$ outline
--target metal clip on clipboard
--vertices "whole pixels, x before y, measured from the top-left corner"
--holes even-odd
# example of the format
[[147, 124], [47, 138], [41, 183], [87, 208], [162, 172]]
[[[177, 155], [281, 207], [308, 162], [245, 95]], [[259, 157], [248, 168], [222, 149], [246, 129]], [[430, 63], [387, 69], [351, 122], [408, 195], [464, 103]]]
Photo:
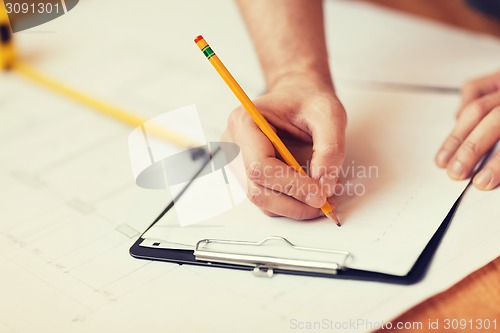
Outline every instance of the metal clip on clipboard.
[[[258, 276], [263, 276], [272, 277], [276, 269], [281, 270], [310, 272], [336, 275], [339, 269], [344, 269], [347, 259], [352, 255], [347, 251], [335, 250], [318, 248], [299, 246], [292, 243], [285, 238], [277, 236], [271, 236], [259, 242], [209, 239], [204, 239], [197, 242], [194, 252], [196, 260], [254, 267], [253, 273]], [[335, 256], [339, 256], [343, 259], [339, 261], [316, 260], [274, 256], [239, 253], [232, 251], [225, 251], [210, 249], [210, 245], [248, 246], [251, 247], [264, 247], [273, 241], [280, 241], [290, 248], [294, 251], [301, 252], [320, 253]]]

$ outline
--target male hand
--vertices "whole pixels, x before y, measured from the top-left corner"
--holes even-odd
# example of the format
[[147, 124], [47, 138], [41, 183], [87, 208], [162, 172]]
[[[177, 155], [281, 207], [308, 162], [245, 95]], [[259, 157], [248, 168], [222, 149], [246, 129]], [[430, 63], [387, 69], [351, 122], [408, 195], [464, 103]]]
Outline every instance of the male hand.
[[270, 92], [254, 101], [258, 109], [276, 130], [279, 136], [286, 134], [314, 145], [309, 176], [300, 174], [277, 158], [274, 147], [242, 107], [235, 109], [230, 116], [227, 128], [222, 139], [239, 145], [243, 155], [248, 183], [248, 198], [269, 216], [284, 216], [300, 220], [312, 219], [322, 215], [321, 208], [328, 198], [332, 196], [337, 179], [337, 173], [344, 160], [344, 149], [346, 117], [343, 107], [337, 98], [332, 87], [321, 82], [312, 80], [304, 76], [296, 75], [282, 78]]
[[[500, 138], [500, 71], [493, 74], [477, 79], [465, 84], [462, 90], [462, 100], [457, 115], [457, 121], [456, 125], [437, 153], [435, 161], [438, 166], [446, 168], [450, 177], [457, 180], [464, 179], [470, 176], [474, 168], [480, 160], [490, 149], [496, 145]], [[474, 178], [473, 182], [476, 187], [483, 190], [492, 190], [500, 184], [500, 152], [497, 152]]]

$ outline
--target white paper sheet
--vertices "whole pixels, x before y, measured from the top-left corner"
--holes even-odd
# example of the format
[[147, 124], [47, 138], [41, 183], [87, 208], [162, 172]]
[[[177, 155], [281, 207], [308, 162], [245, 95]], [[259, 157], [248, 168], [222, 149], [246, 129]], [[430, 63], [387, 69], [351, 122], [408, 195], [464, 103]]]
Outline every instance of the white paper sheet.
[[[226, 213], [188, 227], [180, 226], [174, 211], [168, 213], [144, 237], [194, 246], [199, 240], [207, 238], [258, 242], [269, 236], [282, 236], [297, 245], [349, 251], [353, 257], [347, 262], [348, 267], [404, 276], [410, 269], [469, 181], [452, 182], [443, 170], [438, 169], [433, 163], [433, 157], [445, 133], [454, 124], [453, 110], [459, 96], [426, 96], [410, 94], [361, 91], [341, 92], [341, 97], [350, 113], [349, 125], [347, 133], [347, 153], [340, 182], [344, 185], [338, 188], [337, 212], [344, 225], [340, 229], [325, 218], [304, 222], [281, 218], [269, 218], [247, 200], [241, 205]], [[193, 207], [197, 203], [187, 202]], [[183, 202], [182, 196], [177, 202]]]

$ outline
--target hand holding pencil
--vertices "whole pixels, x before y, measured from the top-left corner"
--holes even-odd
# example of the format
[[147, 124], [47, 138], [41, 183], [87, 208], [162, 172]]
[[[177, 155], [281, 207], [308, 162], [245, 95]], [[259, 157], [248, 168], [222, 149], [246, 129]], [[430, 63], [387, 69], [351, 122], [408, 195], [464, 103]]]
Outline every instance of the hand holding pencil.
[[[250, 180], [249, 198], [269, 215], [280, 215], [298, 219], [310, 219], [324, 214], [341, 226], [327, 198], [333, 194], [334, 189], [332, 185], [336, 180], [337, 167], [343, 162], [343, 154], [336, 154], [332, 147], [343, 147], [343, 137], [332, 145], [329, 141], [338, 139], [327, 124], [333, 119], [327, 119], [332, 115], [322, 110], [310, 110], [311, 119], [276, 119], [265, 105], [265, 97], [258, 100], [259, 110], [247, 96], [203, 38], [199, 36], [195, 41], [199, 47], [242, 104], [246, 112], [236, 110], [231, 119], [238, 118], [245, 123], [237, 133], [225, 132], [235, 140], [229, 140], [241, 145], [244, 159], [247, 166], [247, 174]], [[275, 130], [260, 111], [263, 111], [271, 122], [286, 125], [280, 128], [308, 142], [313, 142], [315, 150], [311, 167], [312, 178], [307, 175], [278, 136]], [[297, 100], [308, 100], [297, 98], [311, 96], [310, 100], [314, 106], [319, 102], [326, 108], [330, 102], [333, 110], [343, 110], [340, 103], [334, 96], [333, 91], [326, 86], [319, 90], [306, 84], [300, 84], [298, 89], [287, 95], [280, 91], [285, 106], [288, 102], [290, 108], [297, 106], [296, 114], [300, 114], [300, 109], [308, 105], [295, 105]], [[276, 158], [274, 148], [286, 163], [286, 164]], [[343, 122], [342, 126], [345, 127], [345, 113], [340, 118]], [[327, 147], [326, 152], [322, 150]]]

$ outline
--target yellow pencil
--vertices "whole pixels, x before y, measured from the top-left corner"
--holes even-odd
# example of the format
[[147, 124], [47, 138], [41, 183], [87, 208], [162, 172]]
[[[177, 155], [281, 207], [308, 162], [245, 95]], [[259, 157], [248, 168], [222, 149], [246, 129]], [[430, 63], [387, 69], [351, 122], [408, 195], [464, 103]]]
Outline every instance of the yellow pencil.
[[[298, 172], [306, 174], [304, 170], [281, 140], [268, 122], [263, 116], [220, 60], [202, 36], [198, 36], [194, 41], [229, 87], [252, 118], [261, 130], [271, 142], [278, 152], [288, 165]], [[321, 209], [324, 214], [339, 226], [341, 225], [330, 204], [327, 201]]]

